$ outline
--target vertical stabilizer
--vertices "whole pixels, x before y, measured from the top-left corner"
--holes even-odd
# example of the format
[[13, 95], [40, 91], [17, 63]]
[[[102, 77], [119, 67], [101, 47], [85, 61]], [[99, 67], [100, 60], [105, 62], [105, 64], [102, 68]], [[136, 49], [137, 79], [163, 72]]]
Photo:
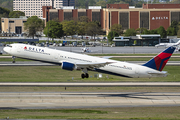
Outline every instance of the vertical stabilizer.
[[159, 54], [155, 57], [153, 58], [149, 61], [142, 66], [144, 66], [157, 70], [162, 71], [164, 67], [170, 58], [176, 48], [172, 46], [168, 48]]

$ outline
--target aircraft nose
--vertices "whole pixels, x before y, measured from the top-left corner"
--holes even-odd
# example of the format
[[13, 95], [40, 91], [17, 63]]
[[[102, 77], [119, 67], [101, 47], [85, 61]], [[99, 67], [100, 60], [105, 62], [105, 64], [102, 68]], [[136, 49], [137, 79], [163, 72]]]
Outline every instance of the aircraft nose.
[[4, 47], [3, 50], [7, 53], [9, 53], [10, 49], [9, 47]]

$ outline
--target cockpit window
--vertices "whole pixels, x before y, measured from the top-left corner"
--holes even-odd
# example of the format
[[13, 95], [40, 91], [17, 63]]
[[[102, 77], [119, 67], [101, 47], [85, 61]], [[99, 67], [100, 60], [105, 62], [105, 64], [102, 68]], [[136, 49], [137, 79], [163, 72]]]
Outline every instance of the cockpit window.
[[12, 47], [12, 45], [6, 44], [6, 47]]

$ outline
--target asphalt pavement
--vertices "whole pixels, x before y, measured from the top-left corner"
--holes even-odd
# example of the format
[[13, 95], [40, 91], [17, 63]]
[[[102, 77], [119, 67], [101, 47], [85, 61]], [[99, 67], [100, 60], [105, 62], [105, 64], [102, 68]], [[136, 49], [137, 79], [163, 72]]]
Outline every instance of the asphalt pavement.
[[49, 92], [51, 93], [43, 92], [0, 92], [0, 109], [45, 109], [52, 108], [50, 109], [59, 108], [92, 108], [119, 107], [155, 107], [159, 106], [163, 107], [168, 106], [180, 106], [180, 93], [176, 92], [171, 93], [165, 92], [148, 92], [150, 93], [144, 92], [59, 92]]

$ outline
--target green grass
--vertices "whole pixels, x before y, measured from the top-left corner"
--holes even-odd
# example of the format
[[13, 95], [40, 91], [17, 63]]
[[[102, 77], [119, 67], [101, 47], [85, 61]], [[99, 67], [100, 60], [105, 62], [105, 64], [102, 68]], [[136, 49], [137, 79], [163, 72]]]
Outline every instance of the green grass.
[[[9, 61], [7, 62], [12, 61], [13, 61], [12, 58], [0, 58], [0, 62], [5, 61]], [[33, 61], [31, 60], [23, 59], [19, 58], [14, 59], [17, 61]]]
[[66, 90], [65, 87], [36, 87], [32, 86], [26, 87], [16, 87], [8, 86], [10, 87], [5, 86], [7, 87], [0, 87], [0, 91], [3, 92], [23, 92], [21, 91], [26, 92], [133, 92], [131, 91], [136, 92], [180, 92], [180, 91], [179, 87], [66, 87]]
[[81, 71], [70, 71], [62, 70], [60, 66], [1, 66], [0, 69], [0, 82], [87, 82], [91, 81], [96, 82], [94, 81], [102, 82], [106, 81], [104, 82], [120, 81], [118, 82], [125, 81], [166, 81], [170, 82], [175, 81], [180, 81], [180, 67], [178, 66], [166, 66], [164, 70], [163, 68], [164, 71], [168, 71], [169, 75], [167, 77], [161, 78], [150, 78], [152, 79], [146, 78], [126, 78], [112, 75], [102, 74], [104, 76], [101, 78], [97, 78], [93, 76], [96, 74], [97, 74], [97, 72], [89, 71], [90, 78], [86, 79], [82, 79], [81, 76]]
[[12, 110], [0, 110], [0, 118], [3, 119], [9, 117], [9, 119], [161, 119], [165, 120], [172, 119], [180, 119], [179, 111], [180, 107], [133, 107], [127, 108], [124, 107], [120, 108], [101, 108], [73, 109], [48, 109], [38, 110], [34, 109], [16, 110], [18, 109]]

